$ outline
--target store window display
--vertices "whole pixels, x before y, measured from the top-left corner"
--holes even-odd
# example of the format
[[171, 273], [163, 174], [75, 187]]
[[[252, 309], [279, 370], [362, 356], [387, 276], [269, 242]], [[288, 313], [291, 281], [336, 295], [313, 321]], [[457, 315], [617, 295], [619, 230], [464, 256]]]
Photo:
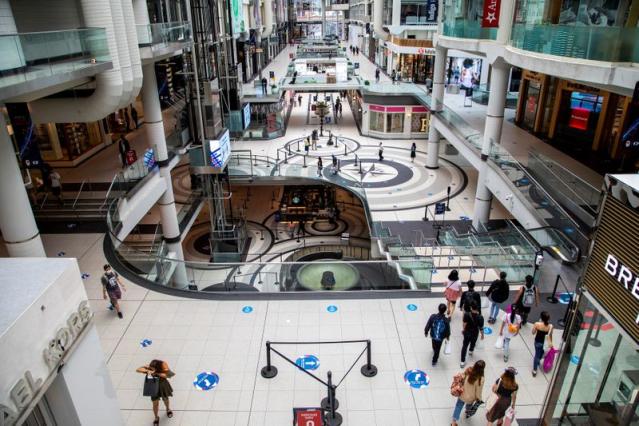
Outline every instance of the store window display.
[[370, 116], [370, 130], [374, 131], [383, 132], [385, 131], [384, 124], [384, 119], [385, 113], [381, 112], [371, 111], [369, 112]]
[[404, 113], [387, 113], [387, 133], [403, 133], [404, 127]]

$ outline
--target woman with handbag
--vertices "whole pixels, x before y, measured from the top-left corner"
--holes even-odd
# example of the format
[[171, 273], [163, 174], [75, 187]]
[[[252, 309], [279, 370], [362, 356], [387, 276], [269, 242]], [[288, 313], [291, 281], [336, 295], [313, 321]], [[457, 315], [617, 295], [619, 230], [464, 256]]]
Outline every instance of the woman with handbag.
[[152, 360], [148, 366], [142, 366], [135, 371], [146, 375], [143, 395], [151, 397], [153, 411], [155, 418], [153, 424], [155, 426], [159, 425], [159, 400], [162, 399], [167, 411], [167, 417], [172, 419], [173, 415], [169, 405], [169, 397], [172, 397], [172, 388], [168, 380], [175, 375], [169, 368], [165, 361], [157, 360]]
[[492, 426], [493, 422], [497, 421], [497, 426], [501, 426], [505, 415], [510, 407], [514, 410], [518, 386], [515, 379], [517, 372], [514, 367], [508, 367], [492, 387], [492, 393], [487, 404], [487, 412], [486, 417], [488, 422], [488, 426]]
[[484, 377], [485, 362], [479, 359], [473, 366], [466, 369], [463, 373], [464, 377], [462, 391], [456, 402], [452, 417], [452, 426], [457, 426], [461, 416], [462, 409], [466, 406], [466, 418], [472, 416], [476, 411], [482, 401], [482, 392], [485, 380]]
[[536, 377], [539, 366], [544, 355], [544, 345], [547, 337], [549, 344], [549, 348], [553, 348], [552, 335], [553, 326], [549, 323], [550, 317], [549, 312], [543, 311], [540, 315], [540, 320], [534, 323], [532, 333], [534, 336], [534, 348], [535, 350], [533, 362], [533, 369], [532, 373], [533, 377]]
[[521, 316], [519, 314], [519, 308], [517, 304], [512, 304], [510, 313], [506, 312], [503, 317], [502, 324], [500, 328], [499, 337], [503, 339], [503, 356], [504, 362], [508, 362], [509, 356], [509, 346], [510, 340], [519, 334], [522, 322]]
[[447, 303], [447, 316], [452, 317], [454, 312], [456, 303], [461, 293], [461, 282], [459, 279], [459, 275], [457, 270], [452, 270], [448, 277], [447, 284], [444, 293]]

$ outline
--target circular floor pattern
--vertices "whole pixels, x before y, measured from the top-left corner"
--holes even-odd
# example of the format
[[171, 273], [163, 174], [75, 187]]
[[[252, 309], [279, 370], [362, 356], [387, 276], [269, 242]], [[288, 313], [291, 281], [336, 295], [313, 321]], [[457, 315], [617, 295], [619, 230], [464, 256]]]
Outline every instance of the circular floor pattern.
[[361, 159], [363, 175], [363, 179], [359, 181], [352, 178], [359, 176], [359, 162], [357, 168], [355, 165], [355, 160], [341, 160], [341, 173], [333, 176], [328, 168], [324, 168], [323, 173], [327, 179], [343, 186], [354, 186], [368, 188], [385, 188], [400, 185], [409, 181], [413, 176], [413, 172], [410, 167], [392, 160], [385, 160], [381, 163], [376, 159]]
[[308, 234], [313, 235], [339, 235], [347, 230], [348, 226], [346, 222], [340, 219], [335, 222], [313, 222], [305, 224], [305, 230]]
[[[319, 157], [329, 157], [332, 155], [339, 157], [352, 154], [360, 148], [360, 144], [353, 139], [341, 136], [334, 135], [333, 140], [333, 145], [328, 145], [328, 134], [326, 131], [324, 136], [319, 138], [317, 145], [317, 149], [311, 149], [309, 152], [308, 157], [316, 158]], [[305, 138], [297, 138], [288, 142], [284, 145], [284, 149], [289, 151], [291, 156], [297, 155], [304, 156], [304, 142]], [[344, 145], [346, 145], [346, 151], [345, 153]], [[337, 143], [334, 142], [338, 139]]]
[[354, 287], [358, 284], [360, 277], [359, 271], [353, 266], [347, 263], [340, 261], [330, 262], [332, 261], [322, 261], [320, 262], [315, 262], [304, 265], [297, 271], [297, 280], [300, 285], [307, 289], [315, 291], [322, 290], [322, 278], [325, 272], [332, 272], [335, 280], [335, 284], [332, 290], [338, 291], [343, 290], [347, 290]]

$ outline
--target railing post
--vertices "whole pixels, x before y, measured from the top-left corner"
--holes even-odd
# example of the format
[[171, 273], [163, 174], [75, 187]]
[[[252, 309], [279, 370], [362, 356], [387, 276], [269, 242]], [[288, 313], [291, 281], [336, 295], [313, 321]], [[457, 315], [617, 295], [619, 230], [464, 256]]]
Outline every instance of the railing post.
[[271, 379], [277, 375], [278, 371], [276, 367], [271, 364], [271, 345], [270, 341], [266, 341], [266, 346], [267, 354], [266, 352], [267, 361], [267, 365], [261, 369], [261, 374], [263, 378]]
[[306, 160], [307, 156], [308, 155], [304, 154], [303, 159], [303, 168], [306, 168], [307, 167]]
[[299, 147], [300, 143], [300, 141], [298, 138], [297, 143], [297, 147], [296, 151], [299, 152], [300, 152], [300, 145]]
[[554, 286], [551, 296], [547, 297], [547, 301], [550, 303], [555, 304], [559, 302], [558, 298], [556, 297], [556, 293], [558, 285], [560, 278], [560, 274], [557, 274], [557, 275]]
[[358, 156], [359, 155], [355, 154], [355, 162], [354, 164], [356, 168], [358, 165]]
[[280, 162], [278, 161], [280, 161], [279, 152], [279, 147], [276, 151], [276, 161]]
[[371, 360], [372, 356], [371, 347], [371, 341], [367, 339], [366, 343], [367, 359], [367, 363], [361, 367], [361, 372], [363, 376], [368, 377], [374, 377], [378, 371], [376, 366], [372, 364]]
[[287, 164], [288, 164], [288, 154], [289, 156], [290, 154], [290, 146], [289, 148], [289, 152], [287, 155], [286, 151], [285, 154], [284, 163]]

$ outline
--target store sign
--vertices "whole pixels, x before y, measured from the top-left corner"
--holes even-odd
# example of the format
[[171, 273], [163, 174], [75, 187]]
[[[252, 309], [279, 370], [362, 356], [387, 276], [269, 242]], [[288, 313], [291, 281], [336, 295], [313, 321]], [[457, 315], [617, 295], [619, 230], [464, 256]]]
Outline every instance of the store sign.
[[[609, 253], [605, 265], [605, 270], [627, 291], [634, 297], [639, 300], [639, 276], [615, 257], [615, 256]], [[639, 313], [636, 318], [635, 322], [639, 325]]]
[[[63, 361], [65, 356], [76, 341], [89, 322], [92, 315], [87, 300], [80, 302], [77, 310], [70, 315], [64, 326], [58, 328], [54, 336], [48, 343], [43, 352], [44, 360], [48, 367], [50, 372], [54, 371]], [[42, 378], [34, 379], [31, 372], [28, 369], [24, 374], [12, 387], [9, 394], [9, 399], [13, 405], [13, 408], [0, 403], [0, 425], [5, 426], [13, 425], [30, 405], [38, 393], [46, 378]]]
[[428, 131], [429, 127], [429, 119], [427, 118], [421, 118], [421, 123], [420, 132], [424, 132]]
[[[637, 256], [635, 247], [639, 244], [639, 211], [618, 200], [612, 194], [607, 194], [602, 209], [589, 261], [583, 279], [583, 285], [587, 290], [602, 306], [613, 319], [631, 336], [639, 343], [639, 256]], [[618, 225], [623, 222], [623, 226]]]
[[294, 408], [294, 426], [323, 426], [322, 415], [322, 410], [319, 408]]
[[501, 0], [485, 0], [484, 3], [482, 22], [482, 28], [497, 28], [499, 25], [499, 20], [500, 6]]
[[435, 23], [437, 22], [438, 12], [438, 6], [439, 0], [427, 0], [426, 5], [426, 22], [431, 23]]
[[588, 121], [590, 113], [590, 110], [583, 108], [574, 108], [571, 110], [571, 114], [568, 125], [572, 128], [585, 131], [588, 127]]

